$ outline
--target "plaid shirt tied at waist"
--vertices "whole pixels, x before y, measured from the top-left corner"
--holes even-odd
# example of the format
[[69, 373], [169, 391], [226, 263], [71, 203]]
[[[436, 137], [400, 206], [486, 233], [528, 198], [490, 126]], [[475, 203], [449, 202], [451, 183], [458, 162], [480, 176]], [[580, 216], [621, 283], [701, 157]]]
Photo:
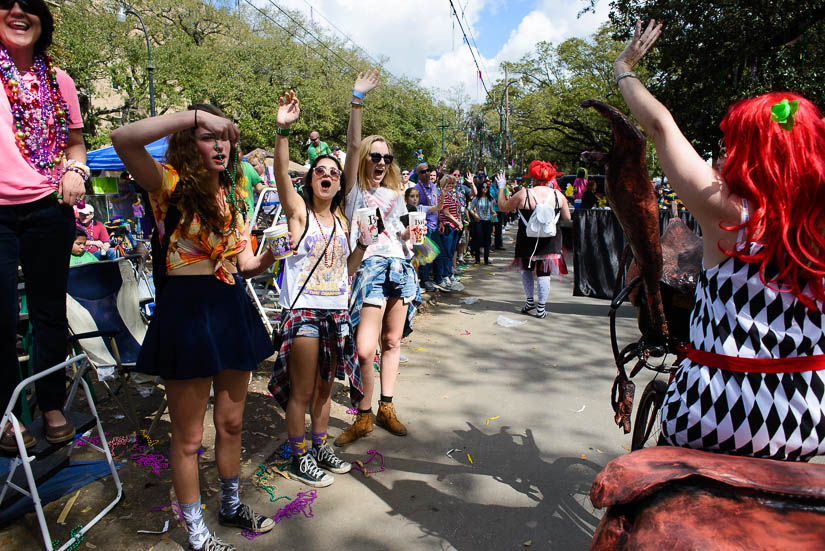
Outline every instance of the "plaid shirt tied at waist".
[[335, 351], [335, 379], [344, 380], [349, 377], [350, 398], [354, 406], [364, 397], [359, 363], [357, 358], [349, 312], [344, 310], [301, 309], [289, 310], [284, 309], [282, 313], [280, 332], [283, 337], [268, 386], [270, 392], [281, 407], [285, 410], [288, 402], [290, 389], [287, 367], [287, 360], [293, 343], [301, 326], [309, 323], [318, 324], [319, 328], [320, 360], [320, 377], [327, 382], [331, 382], [333, 374], [332, 355], [333, 346]]

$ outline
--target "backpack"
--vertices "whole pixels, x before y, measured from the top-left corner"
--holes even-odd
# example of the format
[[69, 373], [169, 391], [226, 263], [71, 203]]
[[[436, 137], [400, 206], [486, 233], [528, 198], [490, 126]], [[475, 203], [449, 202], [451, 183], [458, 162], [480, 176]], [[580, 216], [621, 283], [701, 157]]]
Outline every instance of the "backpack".
[[[529, 220], [526, 220], [519, 209], [519, 215], [525, 227], [527, 237], [538, 238], [554, 237], [557, 231], [556, 227], [560, 214], [554, 211], [558, 205], [558, 199], [554, 189], [553, 194], [555, 204], [552, 208], [548, 203], [537, 203]], [[529, 207], [530, 200], [529, 189], [527, 192], [527, 203]]]

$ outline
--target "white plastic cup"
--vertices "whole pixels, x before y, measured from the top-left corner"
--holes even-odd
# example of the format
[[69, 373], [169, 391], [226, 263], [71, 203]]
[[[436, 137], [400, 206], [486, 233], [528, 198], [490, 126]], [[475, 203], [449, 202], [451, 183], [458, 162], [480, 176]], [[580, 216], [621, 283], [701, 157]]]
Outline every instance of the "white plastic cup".
[[411, 212], [408, 214], [409, 218], [409, 225], [411, 233], [413, 237], [413, 242], [415, 245], [419, 245], [423, 244], [427, 233], [426, 220], [426, 214], [421, 212]]
[[277, 224], [264, 230], [263, 234], [266, 245], [269, 246], [276, 259], [282, 259], [291, 255], [292, 251], [289, 246], [288, 225], [284, 223]]
[[363, 227], [367, 229], [371, 240], [370, 244], [375, 244], [378, 240], [379, 235], [378, 228], [378, 217], [375, 208], [360, 208], [356, 210], [355, 220]]

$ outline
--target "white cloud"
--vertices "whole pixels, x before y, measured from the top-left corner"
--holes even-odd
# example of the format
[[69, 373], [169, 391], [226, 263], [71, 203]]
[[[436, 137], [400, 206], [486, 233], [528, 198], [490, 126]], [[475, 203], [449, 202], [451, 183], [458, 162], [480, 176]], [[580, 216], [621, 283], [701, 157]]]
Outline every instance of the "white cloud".
[[[310, 17], [310, 3], [315, 24], [329, 28], [328, 18], [339, 29], [348, 35], [374, 57], [388, 58], [387, 69], [394, 74], [420, 79], [424, 87], [443, 90], [463, 85], [474, 101], [483, 101], [483, 90], [479, 96], [475, 92], [479, 86], [477, 70], [457, 24], [453, 24], [449, 2], [442, 0], [420, 0], [416, 3], [394, 0], [378, 4], [372, 0], [273, 0], [280, 6], [297, 10]], [[580, 0], [542, 0], [510, 33], [507, 41], [492, 58], [478, 57], [488, 86], [501, 76], [499, 66], [502, 61], [516, 61], [533, 49], [536, 43], [543, 40], [557, 43], [572, 36], [589, 37], [607, 18], [609, 1], [599, 0], [595, 13], [576, 18], [584, 3]], [[506, 0], [469, 0], [464, 10], [464, 16], [477, 42], [481, 39], [477, 24], [485, 7], [494, 15], [508, 9]], [[454, 1], [457, 9], [461, 9], [460, 2]], [[256, 0], [265, 6], [268, 0]]]

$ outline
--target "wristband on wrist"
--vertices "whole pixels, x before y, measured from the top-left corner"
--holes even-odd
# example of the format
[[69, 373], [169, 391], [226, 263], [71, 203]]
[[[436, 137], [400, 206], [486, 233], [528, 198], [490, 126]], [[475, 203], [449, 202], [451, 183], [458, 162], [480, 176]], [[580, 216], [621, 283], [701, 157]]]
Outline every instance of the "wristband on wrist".
[[360, 240], [356, 243], [356, 247], [361, 250], [365, 250], [364, 251], [368, 248], [367, 245], [362, 244]]
[[86, 173], [77, 167], [75, 166], [71, 166], [67, 168], [65, 172], [73, 172], [77, 174], [83, 179], [84, 183], [88, 181], [89, 177]]
[[286, 128], [276, 127], [276, 135], [285, 136], [289, 136], [291, 132], [290, 128]]
[[91, 174], [89, 167], [83, 163], [74, 159], [68, 159], [65, 165], [67, 170], [72, 167], [81, 172], [88, 178]]
[[351, 101], [353, 102], [350, 102], [352, 108], [355, 109], [361, 109], [363, 108], [363, 104], [359, 102]]
[[352, 95], [357, 98], [363, 100], [365, 97], [365, 93], [357, 90], [355, 89], [352, 90]]
[[639, 81], [639, 77], [632, 71], [628, 71], [616, 76], [615, 79], [616, 84], [618, 85], [619, 81], [625, 78], [630, 77], [635, 78]]

